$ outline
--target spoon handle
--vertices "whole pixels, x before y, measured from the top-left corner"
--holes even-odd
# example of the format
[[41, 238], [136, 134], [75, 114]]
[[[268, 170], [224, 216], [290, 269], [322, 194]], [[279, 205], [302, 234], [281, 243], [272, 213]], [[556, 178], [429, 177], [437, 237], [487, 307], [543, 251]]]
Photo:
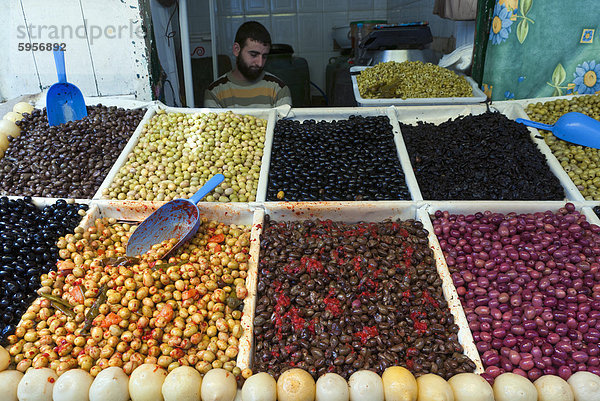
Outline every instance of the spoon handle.
[[52, 53], [54, 54], [55, 65], [57, 70], [57, 74], [59, 83], [67, 83], [65, 66], [64, 53], [62, 50], [56, 50]]
[[515, 121], [518, 123], [522, 123], [522, 124], [536, 128], [541, 129], [547, 130], [552, 132], [554, 127], [553, 125], [550, 125], [529, 120], [521, 118], [517, 118]]
[[203, 185], [189, 200], [195, 204], [197, 203], [215, 188], [222, 182], [223, 182], [225, 178], [223, 174], [216, 174]]

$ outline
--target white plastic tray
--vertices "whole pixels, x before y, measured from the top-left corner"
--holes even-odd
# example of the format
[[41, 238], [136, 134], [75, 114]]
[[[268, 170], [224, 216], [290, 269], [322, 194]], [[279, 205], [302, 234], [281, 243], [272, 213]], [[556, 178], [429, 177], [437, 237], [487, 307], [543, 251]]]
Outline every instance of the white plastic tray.
[[362, 98], [359, 91], [357, 80], [357, 76], [352, 73], [356, 73], [372, 67], [351, 67], [350, 69], [351, 77], [355, 99], [359, 106], [363, 107], [368, 106], [412, 105], [436, 105], [459, 104], [478, 104], [486, 101], [487, 97], [479, 88], [476, 82], [471, 77], [465, 76], [466, 79], [473, 89], [473, 96], [469, 97], [457, 97], [435, 98], [409, 98], [405, 99], [395, 98], [369, 99]]
[[256, 200], [258, 203], [264, 201], [266, 196], [266, 187], [268, 179], [268, 168], [261, 167], [269, 165], [274, 127], [277, 112], [276, 109], [244, 108], [233, 108], [229, 109], [213, 108], [179, 108], [169, 107], [159, 102], [149, 107], [147, 112], [115, 163], [112, 167], [93, 199], [108, 199], [102, 194], [105, 188], [109, 188], [121, 167], [126, 163], [128, 155], [132, 152], [139, 140], [143, 128], [148, 121], [155, 115], [158, 110], [163, 110], [169, 113], [173, 112], [190, 114], [197, 113], [219, 113], [229, 111], [239, 114], [255, 116], [267, 120], [267, 124], [262, 158], [260, 175], [257, 189]]
[[[466, 323], [466, 317], [454, 285], [447, 265], [437, 238], [433, 232], [433, 226], [429, 216], [438, 210], [447, 211], [453, 214], [472, 214], [478, 212], [490, 211], [494, 212], [505, 213], [513, 212], [520, 213], [543, 212], [547, 210], [554, 212], [565, 205], [565, 202], [559, 201], [546, 201], [542, 202], [534, 201], [440, 201], [436, 202], [419, 202], [420, 206], [418, 210], [419, 217], [430, 234], [429, 237], [430, 245], [433, 249], [438, 266], [438, 270], [443, 281], [443, 288], [446, 298], [456, 300], [460, 307], [455, 309]], [[591, 208], [587, 207], [581, 202], [573, 202], [576, 209], [585, 215], [587, 221], [591, 224], [600, 225], [600, 221]], [[446, 295], [446, 291], [451, 291], [450, 296]], [[472, 341], [472, 334], [469, 329], [469, 335]], [[483, 365], [478, 365], [478, 370], [481, 366], [483, 370]]]
[[[397, 118], [399, 122], [412, 125], [420, 121], [437, 124], [440, 124], [450, 119], [471, 114], [476, 115], [484, 113], [487, 109], [485, 105], [442, 105], [438, 106], [425, 107], [407, 106], [395, 107]], [[584, 201], [583, 197], [568, 175], [564, 170], [543, 139], [538, 137], [538, 131], [530, 127], [530, 133], [532, 140], [536, 145], [542, 154], [546, 157], [548, 165], [553, 174], [557, 176], [565, 192], [566, 200], [573, 201]], [[490, 106], [490, 110], [495, 110], [505, 115], [510, 119], [523, 118], [527, 118], [526, 114], [521, 106], [516, 103], [505, 103], [505, 104]], [[424, 198], [412, 198], [419, 201]]]
[[[352, 115], [371, 116], [387, 116], [393, 128], [394, 141], [396, 146], [397, 152], [405, 178], [406, 185], [413, 200], [418, 200], [422, 199], [421, 195], [410, 161], [405, 145], [400, 134], [400, 130], [395, 111], [392, 107], [372, 107], [368, 108], [350, 107], [328, 108], [300, 108], [292, 109], [284, 114], [278, 112], [278, 118], [286, 118], [301, 121], [312, 119], [316, 121], [326, 121], [330, 122], [334, 120], [347, 119]], [[266, 166], [267, 174], [270, 170], [270, 165], [263, 165], [261, 172]]]
[[[413, 219], [421, 221], [429, 232], [429, 246], [435, 250], [436, 241], [429, 218], [424, 209], [420, 210], [417, 202], [403, 201], [382, 201], [378, 202], [312, 202], [292, 203], [276, 202], [264, 204], [264, 214], [268, 214], [273, 220], [284, 221], [295, 221], [309, 219], [329, 219], [349, 223], [355, 223], [360, 221], [371, 222], [380, 222], [387, 219]], [[455, 321], [459, 328], [458, 337], [460, 344], [464, 347], [464, 352], [476, 365], [475, 373], [483, 373], [483, 367], [464, 313], [447, 267], [441, 254], [435, 254], [436, 265], [438, 273], [442, 279], [442, 286], [443, 292]], [[257, 214], [261, 214], [260, 208]]]

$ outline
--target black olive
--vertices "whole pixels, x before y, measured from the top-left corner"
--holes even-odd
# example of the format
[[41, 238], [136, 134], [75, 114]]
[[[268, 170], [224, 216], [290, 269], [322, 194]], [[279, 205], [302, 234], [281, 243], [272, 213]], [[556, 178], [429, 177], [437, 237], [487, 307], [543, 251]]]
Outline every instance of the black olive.
[[533, 142], [526, 127], [497, 112], [487, 112], [480, 115], [469, 115], [457, 118], [438, 125], [420, 122], [416, 125], [399, 124], [423, 198], [429, 200], [561, 200], [565, 198], [565, 193], [557, 177], [552, 173], [544, 156]]
[[0, 345], [13, 331], [16, 324], [29, 305], [36, 297], [35, 293], [40, 286], [39, 277], [42, 272], [47, 272], [55, 268], [55, 264], [58, 257], [58, 251], [55, 244], [59, 237], [71, 232], [79, 223], [82, 217], [78, 214], [78, 210], [87, 210], [87, 205], [68, 204], [63, 200], [58, 200], [55, 204], [47, 206], [40, 210], [32, 202], [30, 197], [17, 200], [9, 200], [5, 197], [0, 197], [0, 207], [5, 213], [0, 215]]
[[267, 193], [267, 200], [303, 201], [344, 200], [379, 200], [410, 199], [410, 194], [407, 188], [394, 141], [393, 129], [387, 116], [368, 117], [351, 116], [347, 119], [328, 122], [324, 121], [306, 120], [302, 122], [290, 120], [279, 120], [275, 126]]

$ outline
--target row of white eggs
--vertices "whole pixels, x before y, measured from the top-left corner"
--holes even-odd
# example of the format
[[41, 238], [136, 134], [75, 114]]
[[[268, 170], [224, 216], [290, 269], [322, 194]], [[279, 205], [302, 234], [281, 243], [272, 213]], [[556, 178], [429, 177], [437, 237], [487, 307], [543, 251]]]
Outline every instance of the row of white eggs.
[[[0, 393], [2, 401], [126, 401], [130, 399], [136, 401], [353, 401], [600, 401], [600, 377], [588, 372], [577, 372], [567, 382], [556, 376], [543, 376], [534, 383], [516, 374], [506, 373], [499, 376], [492, 387], [481, 376], [471, 373], [458, 374], [447, 381], [435, 374], [426, 374], [416, 379], [409, 371], [402, 367], [390, 367], [380, 376], [370, 371], [357, 371], [347, 381], [337, 374], [329, 373], [322, 376], [316, 382], [305, 370], [291, 369], [283, 373], [277, 381], [267, 373], [259, 373], [248, 378], [239, 392], [234, 375], [223, 369], [213, 369], [202, 378], [196, 369], [185, 366], [179, 367], [168, 373], [156, 364], [145, 364], [138, 367], [129, 378], [120, 367], [111, 367], [102, 371], [94, 378], [82, 369], [69, 370], [59, 377], [49, 368], [30, 369], [24, 374], [15, 370], [0, 371]], [[0, 358], [0, 370], [5, 369], [9, 365]]]

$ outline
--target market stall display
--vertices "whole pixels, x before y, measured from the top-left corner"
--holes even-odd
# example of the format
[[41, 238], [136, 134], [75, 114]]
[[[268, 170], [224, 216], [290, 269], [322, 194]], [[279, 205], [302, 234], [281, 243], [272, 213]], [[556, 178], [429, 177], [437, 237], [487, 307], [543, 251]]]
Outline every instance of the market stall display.
[[128, 200], [170, 200], [180, 197], [188, 198], [194, 193], [214, 174], [221, 173], [227, 178], [206, 200], [222, 202], [251, 202], [256, 200], [265, 146], [267, 134], [267, 120], [272, 113], [267, 110], [246, 110], [243, 115], [230, 111], [214, 112], [209, 109], [202, 113], [189, 109], [174, 109], [170, 111], [160, 108], [154, 108], [149, 119], [142, 128], [139, 137], [135, 138], [131, 148], [116, 164], [102, 189], [102, 196], [108, 199]]
[[[0, 379], [0, 389], [15, 398], [21, 386], [23, 399], [67, 399], [73, 388], [89, 387], [89, 400], [100, 400], [108, 394], [116, 400], [222, 399], [339, 400], [362, 399], [383, 400], [413, 397], [460, 400], [513, 398], [527, 386], [526, 397], [543, 400], [546, 395], [572, 391], [574, 399], [590, 401], [600, 382], [598, 356], [589, 340], [596, 341], [596, 286], [596, 243], [587, 236], [597, 237], [600, 227], [589, 203], [565, 204], [565, 200], [583, 200], [542, 139], [529, 132], [536, 151], [547, 157], [545, 164], [560, 184], [560, 202], [433, 202], [422, 196], [413, 171], [415, 166], [405, 149], [398, 123], [412, 124], [420, 120], [438, 123], [460, 115], [472, 117], [485, 112], [483, 105], [433, 108], [408, 108], [324, 110], [255, 111], [252, 119], [268, 118], [258, 169], [252, 176], [256, 181], [256, 203], [200, 203], [204, 230], [185, 248], [163, 259], [170, 245], [168, 241], [137, 258], [122, 258], [128, 238], [137, 223], [164, 203], [133, 200], [94, 200], [83, 222], [57, 243], [60, 263], [41, 267], [41, 297], [16, 317], [23, 319], [0, 352]], [[282, 203], [264, 202], [271, 193], [266, 181], [277, 165], [269, 163], [277, 112], [281, 122], [301, 125], [365, 122], [370, 131], [386, 131], [389, 139], [375, 144], [371, 165], [392, 154], [397, 174], [413, 201]], [[518, 324], [515, 317], [527, 318], [527, 294], [498, 304], [510, 325], [502, 340], [518, 338], [514, 347], [497, 347], [498, 369], [513, 365], [509, 376], [491, 368], [497, 336], [494, 305], [480, 305], [486, 295], [492, 303], [500, 275], [508, 276], [508, 290], [523, 277], [522, 262], [531, 277], [538, 272], [529, 248], [538, 244], [520, 236], [520, 244], [502, 244], [504, 230], [482, 231], [482, 237], [498, 235], [501, 246], [525, 249], [512, 264], [518, 276], [499, 268], [495, 280], [481, 263], [483, 248], [472, 255], [474, 281], [456, 287], [447, 265], [455, 266], [460, 255], [452, 256], [453, 228], [446, 239], [436, 236], [435, 211], [467, 215], [481, 211], [482, 217], [513, 212], [542, 215], [539, 230], [553, 226], [561, 244], [550, 256], [569, 259], [556, 269], [562, 281], [578, 289], [576, 314], [572, 314], [572, 292], [553, 281], [537, 280], [543, 295], [540, 315]], [[143, 179], [142, 168], [125, 163], [164, 156], [164, 171], [177, 170], [177, 148], [167, 146], [181, 135], [169, 127], [172, 121], [187, 136], [196, 125], [185, 127], [185, 121], [203, 118], [204, 110], [174, 110], [155, 104], [111, 169], [100, 190], [108, 189], [125, 165], [135, 179]], [[162, 122], [153, 128], [154, 139], [170, 137], [161, 149], [138, 148], [145, 125], [154, 117]], [[340, 156], [352, 133], [330, 142], [334, 150], [318, 160], [326, 167]], [[538, 364], [536, 346], [542, 351], [541, 362], [547, 364], [547, 347], [537, 345], [538, 337], [550, 340], [555, 351], [548, 359], [555, 372]], [[196, 139], [199, 154], [215, 150], [209, 134]], [[498, 108], [509, 120], [524, 112], [518, 104]], [[565, 350], [564, 342], [570, 342], [572, 362], [554, 366]], [[355, 179], [358, 187], [374, 176], [370, 169]], [[37, 385], [33, 376], [45, 374], [51, 387]], [[545, 337], [540, 322], [556, 324]], [[299, 176], [299, 184], [310, 188], [309, 176]], [[235, 201], [234, 189], [221, 195]], [[529, 320], [536, 324], [536, 337], [531, 333]], [[556, 297], [556, 306], [545, 305], [552, 296]], [[544, 262], [545, 269], [554, 269], [549, 260]], [[313, 151], [305, 142], [303, 154]], [[367, 162], [352, 168], [368, 169]], [[526, 281], [520, 290], [530, 290]], [[37, 255], [34, 247], [28, 257]], [[291, 191], [284, 191], [284, 202]]]
[[[538, 130], [562, 166], [586, 200], [600, 200], [600, 178], [596, 176], [600, 171], [600, 150], [573, 144], [557, 138], [550, 131]], [[528, 104], [525, 109], [530, 118], [546, 124], [553, 124], [564, 114], [575, 111], [585, 114], [600, 121], [600, 96], [596, 95], [574, 97], [569, 99], [560, 99], [548, 101], [543, 103], [537, 102]]]
[[296, 119], [285, 119], [277, 121], [274, 132], [267, 193], [267, 201], [285, 200], [290, 201], [334, 201], [403, 200], [410, 199], [410, 193], [405, 181], [404, 175], [395, 142], [395, 131], [388, 115], [366, 116], [340, 113], [339, 118], [331, 120], [331, 115], [303, 116], [300, 113]]
[[462, 303], [485, 368], [485, 378], [494, 378], [506, 371], [536, 380], [543, 375], [557, 375], [566, 380], [574, 373], [583, 370], [600, 374], [599, 346], [600, 306], [597, 289], [600, 278], [597, 259], [600, 254], [600, 227], [589, 223], [584, 214], [576, 210], [573, 204], [568, 203], [556, 211], [518, 212], [477, 212], [470, 210], [464, 214], [438, 210], [432, 216], [434, 228]]
[[5, 195], [64, 197], [92, 199], [113, 164], [117, 159], [145, 113], [145, 109], [128, 110], [99, 105], [88, 107], [88, 116], [80, 120], [49, 127], [45, 110], [36, 109], [16, 123], [21, 131], [20, 136], [13, 138], [4, 155], [0, 160], [0, 169], [3, 173], [3, 178], [0, 182], [0, 194]]

